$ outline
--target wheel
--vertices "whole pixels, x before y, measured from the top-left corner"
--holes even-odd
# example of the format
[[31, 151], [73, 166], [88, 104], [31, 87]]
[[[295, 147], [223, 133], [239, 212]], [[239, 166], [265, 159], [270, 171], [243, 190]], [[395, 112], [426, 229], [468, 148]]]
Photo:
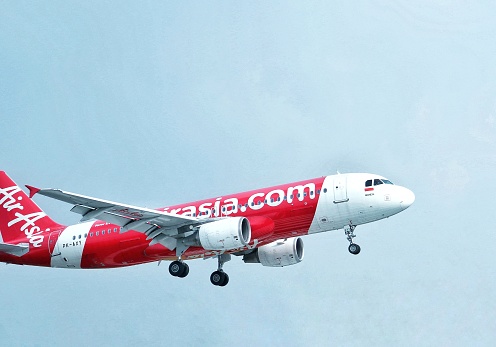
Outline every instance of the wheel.
[[352, 254], [356, 255], [360, 253], [360, 249], [361, 250], [359, 245], [352, 243], [351, 243], [348, 248], [349, 252]]
[[183, 278], [186, 277], [189, 273], [189, 265], [185, 263], [182, 263], [184, 267], [184, 270], [182, 274], [177, 277]]
[[188, 265], [180, 261], [173, 261], [169, 266], [169, 271], [172, 276], [178, 277], [182, 277], [186, 276], [189, 271], [189, 269]]
[[227, 274], [220, 270], [213, 272], [210, 277], [210, 279], [211, 283], [217, 286], [224, 286], [226, 285], [228, 281], [228, 277]]
[[222, 271], [216, 271], [211, 274], [210, 279], [211, 283], [217, 286], [219, 286], [224, 280], [224, 272]]
[[224, 273], [224, 280], [220, 286], [225, 286], [227, 285], [229, 281], [229, 277], [227, 273]]

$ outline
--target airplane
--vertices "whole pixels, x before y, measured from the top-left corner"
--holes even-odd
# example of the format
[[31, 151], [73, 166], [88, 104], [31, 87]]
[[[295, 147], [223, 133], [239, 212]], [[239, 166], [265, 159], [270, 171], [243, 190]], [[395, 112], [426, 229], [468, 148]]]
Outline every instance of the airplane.
[[[27, 185], [29, 197], [5, 172], [0, 170], [0, 262], [13, 264], [75, 269], [102, 269], [128, 266], [158, 261], [171, 261], [169, 271], [172, 276], [183, 278], [189, 274], [189, 259], [217, 259], [217, 269], [210, 276], [211, 284], [224, 287], [230, 280], [222, 266], [233, 256], [241, 256], [245, 263], [256, 263], [270, 267], [281, 267], [297, 264], [303, 260], [305, 252], [301, 236], [343, 229], [349, 244], [348, 251], [354, 255], [360, 254], [361, 247], [354, 242], [356, 226], [387, 218], [404, 210], [413, 204], [415, 196], [411, 190], [394, 184], [384, 177], [375, 174], [359, 173], [338, 174], [224, 196], [163, 208], [151, 209], [94, 198], [57, 189], [42, 189]], [[31, 200], [37, 194], [56, 199], [73, 205], [71, 211], [81, 215], [81, 222], [68, 226], [56, 223]]]

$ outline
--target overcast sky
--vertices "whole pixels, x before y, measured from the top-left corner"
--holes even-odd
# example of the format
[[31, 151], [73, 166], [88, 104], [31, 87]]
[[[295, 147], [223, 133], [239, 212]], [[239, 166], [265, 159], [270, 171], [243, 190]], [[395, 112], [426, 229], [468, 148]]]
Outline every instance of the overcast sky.
[[[236, 344], [290, 346], [329, 344], [339, 346], [403, 345], [418, 346], [487, 346], [496, 344], [496, 298], [494, 208], [496, 156], [496, 5], [491, 1], [344, 1], [163, 2], [159, 1], [0, 1], [0, 166], [19, 184], [58, 188], [87, 195], [149, 207], [163, 206], [341, 172], [368, 172], [380, 174], [416, 192], [416, 202], [411, 208], [389, 219], [356, 228], [357, 240], [363, 249], [359, 256], [349, 255], [343, 231], [305, 237], [305, 261], [282, 269], [245, 264], [238, 257], [224, 266], [231, 279], [227, 288], [212, 287], [208, 277], [216, 268], [215, 260], [190, 262], [190, 274], [185, 280], [171, 277], [164, 262], [121, 269], [72, 271], [0, 264], [0, 344], [29, 346], [146, 345], [232, 345]], [[57, 221], [70, 225], [80, 220], [67, 204], [36, 196], [36, 202]]]

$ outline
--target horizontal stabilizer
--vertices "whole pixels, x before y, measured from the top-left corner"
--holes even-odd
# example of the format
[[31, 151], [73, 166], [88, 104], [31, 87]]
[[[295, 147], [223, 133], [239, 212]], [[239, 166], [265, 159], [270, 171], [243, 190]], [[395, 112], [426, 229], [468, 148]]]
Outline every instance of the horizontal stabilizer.
[[21, 243], [16, 245], [4, 243], [0, 243], [0, 252], [2, 252], [10, 254], [15, 256], [19, 256], [19, 257], [25, 254], [29, 251], [29, 244], [27, 243]]

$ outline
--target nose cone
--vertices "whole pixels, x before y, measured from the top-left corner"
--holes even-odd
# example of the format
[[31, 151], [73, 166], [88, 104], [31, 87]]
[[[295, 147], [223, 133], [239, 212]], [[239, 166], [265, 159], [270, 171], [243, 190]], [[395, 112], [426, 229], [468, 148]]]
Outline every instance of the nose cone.
[[401, 193], [400, 204], [403, 209], [405, 209], [412, 205], [415, 200], [415, 196], [413, 192], [410, 190], [406, 188], [404, 188]]

